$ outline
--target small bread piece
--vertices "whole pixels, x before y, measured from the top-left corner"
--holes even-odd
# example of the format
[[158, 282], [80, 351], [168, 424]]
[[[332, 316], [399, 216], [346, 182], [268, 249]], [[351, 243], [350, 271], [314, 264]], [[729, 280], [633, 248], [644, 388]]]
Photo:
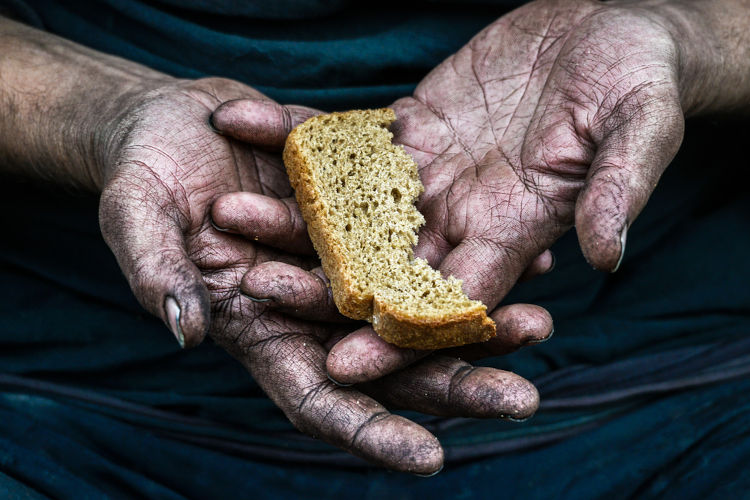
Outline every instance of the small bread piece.
[[283, 157], [299, 205], [313, 243], [321, 259], [323, 268], [331, 283], [334, 300], [341, 313], [351, 318], [370, 321], [378, 334], [385, 340], [398, 346], [419, 349], [435, 349], [485, 341], [495, 335], [495, 324], [486, 314], [486, 306], [467, 297], [461, 289], [461, 281], [451, 277], [446, 280], [424, 260], [413, 258], [413, 247], [417, 242], [417, 231], [425, 220], [414, 204], [423, 190], [416, 164], [403, 148], [392, 144], [392, 134], [387, 127], [396, 119], [392, 109], [373, 110], [357, 110], [313, 117], [295, 128], [287, 139]]

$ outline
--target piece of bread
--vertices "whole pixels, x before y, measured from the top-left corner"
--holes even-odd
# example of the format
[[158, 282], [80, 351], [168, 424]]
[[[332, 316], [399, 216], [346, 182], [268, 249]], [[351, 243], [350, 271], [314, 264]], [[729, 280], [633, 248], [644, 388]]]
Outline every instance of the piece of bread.
[[286, 141], [283, 158], [312, 241], [321, 259], [323, 268], [331, 283], [335, 302], [341, 313], [351, 318], [370, 321], [378, 335], [397, 346], [419, 349], [435, 349], [485, 341], [495, 335], [495, 324], [486, 314], [486, 305], [468, 299], [461, 289], [461, 282], [452, 277], [446, 280], [423, 260], [413, 258], [413, 247], [417, 241], [417, 231], [425, 220], [414, 204], [423, 190], [416, 164], [403, 148], [392, 144], [392, 134], [387, 127], [396, 119], [392, 109], [350, 111], [313, 117], [294, 129]]

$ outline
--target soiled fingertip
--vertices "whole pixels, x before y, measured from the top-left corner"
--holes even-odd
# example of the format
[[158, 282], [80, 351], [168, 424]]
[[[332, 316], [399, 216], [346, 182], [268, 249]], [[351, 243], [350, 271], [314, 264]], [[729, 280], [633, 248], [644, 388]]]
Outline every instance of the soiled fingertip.
[[514, 373], [485, 367], [477, 367], [470, 370], [467, 374], [457, 373], [458, 379], [454, 376], [450, 386], [451, 390], [452, 403], [457, 406], [463, 406], [461, 414], [484, 418], [496, 418], [514, 420], [518, 421], [527, 419], [534, 415], [539, 406], [539, 394], [535, 386], [527, 380]]
[[182, 348], [194, 347], [202, 342], [208, 331], [210, 324], [210, 297], [201, 273], [181, 247], [150, 249], [129, 267], [123, 269], [135, 269], [128, 277], [135, 295], [144, 307], [164, 321]]
[[534, 414], [539, 404], [539, 395], [535, 387], [527, 380], [514, 373], [487, 367], [473, 367], [468, 365], [455, 371], [446, 387], [448, 396], [447, 401], [456, 408], [457, 414], [482, 418], [513, 418], [518, 419], [527, 418]]
[[638, 197], [628, 193], [626, 188], [620, 187], [628, 180], [622, 172], [607, 169], [604, 173], [594, 176], [581, 193], [576, 203], [575, 216], [575, 225], [580, 247], [587, 262], [595, 269], [607, 272], [615, 272], [619, 267], [624, 254], [627, 235], [628, 221], [632, 216], [633, 209], [631, 206]]
[[190, 348], [199, 345], [207, 334], [210, 322], [208, 298], [204, 296], [206, 292], [199, 286], [174, 291], [174, 293], [166, 296], [163, 303], [164, 320], [181, 348]]
[[342, 322], [350, 322], [351, 320], [342, 316], [338, 311], [333, 300], [331, 289], [327, 286], [327, 282], [318, 273], [310, 272], [290, 264], [273, 261], [268, 261], [251, 268], [243, 277], [240, 284], [240, 289], [243, 295], [257, 302], [263, 301], [267, 306], [279, 312], [293, 317], [311, 321]]
[[554, 253], [550, 250], [546, 250], [539, 255], [539, 256], [535, 258], [532, 264], [535, 265], [538, 271], [538, 274], [546, 274], [550, 272], [554, 269], [556, 263], [556, 259]]
[[[282, 200], [265, 196], [259, 193], [241, 192], [233, 192], [218, 197], [212, 205], [210, 215], [212, 224], [220, 231], [241, 233], [250, 239], [256, 240], [260, 238], [267, 239], [269, 235], [289, 240], [297, 236], [290, 233], [300, 230], [293, 227], [293, 223], [289, 209]], [[284, 235], [277, 235], [280, 231]]]
[[333, 346], [328, 355], [326, 361], [326, 370], [328, 378], [336, 384], [340, 386], [348, 386], [360, 382], [369, 380], [369, 372], [362, 373], [360, 366], [361, 361], [357, 359], [353, 359], [349, 351], [354, 351], [354, 355], [357, 354], [356, 350], [349, 349], [348, 346], [339, 347], [340, 341]]
[[352, 445], [356, 452], [369, 460], [394, 470], [405, 472], [427, 477], [437, 474], [442, 469], [444, 462], [444, 451], [437, 438], [427, 430], [417, 424], [397, 415], [388, 414], [387, 417], [374, 420], [364, 425], [358, 433]]
[[585, 259], [595, 270], [613, 273], [619, 269], [624, 255], [625, 245], [625, 239], [627, 232], [627, 228], [623, 228], [619, 233], [608, 228], [601, 230], [596, 228], [576, 227], [579, 235], [579, 243]]
[[497, 333], [496, 342], [502, 342], [511, 346], [521, 347], [528, 344], [541, 342], [547, 339], [553, 329], [553, 321], [549, 312], [542, 307], [532, 304], [515, 304], [499, 308], [490, 315], [497, 323]]
[[534, 259], [524, 271], [518, 281], [524, 281], [529, 280], [537, 276], [549, 273], [554, 269], [556, 261], [555, 255], [552, 251], [546, 250]]
[[520, 377], [519, 376], [511, 393], [513, 395], [512, 400], [508, 406], [508, 410], [506, 413], [506, 418], [517, 421], [522, 421], [530, 418], [535, 414], [539, 407], [540, 401], [539, 393], [536, 387], [530, 382]]

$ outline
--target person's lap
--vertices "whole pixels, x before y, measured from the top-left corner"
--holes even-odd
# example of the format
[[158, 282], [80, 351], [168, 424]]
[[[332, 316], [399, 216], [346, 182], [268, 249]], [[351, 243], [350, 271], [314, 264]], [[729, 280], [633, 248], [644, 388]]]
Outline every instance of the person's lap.
[[[220, 498], [250, 492], [257, 498], [276, 498], [283, 494], [319, 498], [356, 494], [363, 498], [381, 498], [385, 494], [399, 498], [503, 496], [593, 498], [653, 497], [672, 498], [740, 497], [750, 484], [744, 468], [750, 455], [750, 435], [746, 423], [750, 415], [750, 402], [738, 396], [750, 390], [750, 382], [747, 378], [659, 397], [640, 398], [604, 417], [603, 421], [572, 436], [554, 442], [467, 460], [457, 460], [452, 456], [478, 438], [459, 427], [435, 432], [447, 444], [447, 468], [430, 480], [365, 466], [353, 459], [342, 458], [349, 465], [331, 466], [338, 458], [323, 450], [308, 454], [279, 449], [277, 458], [267, 459], [259, 449], [241, 441], [250, 437], [237, 430], [226, 430], [223, 440], [205, 437], [211, 431], [179, 422], [151, 422], [78, 400], [57, 396], [3, 392], [0, 402], [0, 439], [4, 456], [0, 486], [13, 498], [34, 497], [35, 492], [56, 498], [97, 498], [103, 496], [138, 498]], [[509, 430], [513, 424], [494, 422], [496, 433]], [[583, 415], [569, 420], [585, 420]]]

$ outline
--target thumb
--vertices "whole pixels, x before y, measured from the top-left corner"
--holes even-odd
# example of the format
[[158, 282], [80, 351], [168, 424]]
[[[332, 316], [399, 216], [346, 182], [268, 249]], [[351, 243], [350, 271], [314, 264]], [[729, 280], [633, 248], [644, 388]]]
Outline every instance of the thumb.
[[555, 221], [548, 222], [538, 215], [546, 213], [538, 200], [529, 196], [526, 188], [519, 188], [518, 178], [505, 157], [497, 150], [490, 150], [477, 165], [477, 169], [485, 173], [480, 181], [475, 181], [473, 173], [467, 176], [469, 187], [462, 186], [459, 179], [450, 188], [458, 196], [443, 211], [448, 215], [443, 233], [447, 242], [455, 245], [440, 263], [440, 271], [444, 277], [453, 276], [462, 280], [463, 291], [472, 299], [482, 301], [491, 311], [514, 285], [525, 270], [554, 240], [556, 228]]
[[605, 121], [602, 131], [594, 130], [594, 142], [598, 145], [584, 187], [577, 198], [575, 210], [575, 223], [581, 249], [588, 262], [595, 268], [613, 272], [618, 269], [624, 255], [628, 229], [646, 204], [660, 177], [677, 152], [682, 140], [684, 128], [684, 119], [679, 103], [671, 99], [663, 99], [658, 102], [632, 104], [630, 112], [624, 113], [619, 109]]
[[491, 311], [514, 285], [525, 269], [539, 253], [536, 248], [522, 248], [510, 242], [501, 239], [472, 237], [464, 240], [446, 256], [440, 266], [440, 271], [444, 277], [452, 276], [462, 280], [462, 288], [468, 297], [483, 302]]
[[311, 117], [322, 113], [309, 107], [293, 105], [283, 105], [267, 100], [239, 99], [225, 102], [214, 111], [210, 118], [210, 123], [216, 131], [241, 141], [274, 149], [282, 149], [288, 135], [294, 127]]
[[210, 321], [210, 305], [209, 294], [200, 272], [187, 255], [181, 222], [178, 216], [166, 213], [163, 205], [148, 202], [146, 196], [129, 181], [114, 180], [103, 190], [99, 212], [100, 225], [104, 239], [113, 252], [137, 299], [144, 308], [164, 321], [176, 338], [181, 347], [191, 347], [200, 343], [206, 335]]

